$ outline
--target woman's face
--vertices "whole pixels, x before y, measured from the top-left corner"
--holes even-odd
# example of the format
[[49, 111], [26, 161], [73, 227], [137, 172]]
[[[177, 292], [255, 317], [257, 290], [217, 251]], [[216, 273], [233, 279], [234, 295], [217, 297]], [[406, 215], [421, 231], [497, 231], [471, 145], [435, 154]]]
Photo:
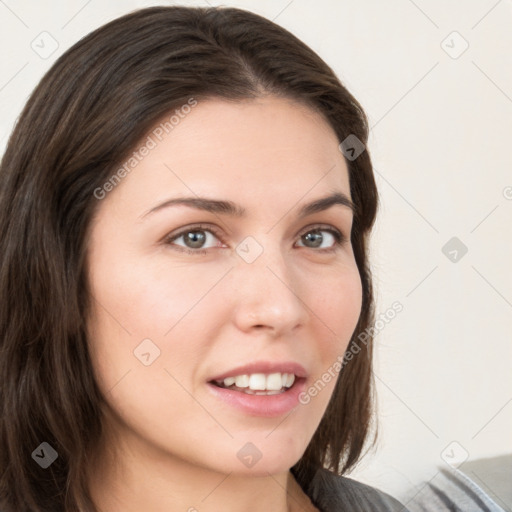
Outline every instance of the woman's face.
[[[237, 103], [214, 100], [200, 102], [171, 129], [153, 131], [137, 154], [137, 164], [98, 204], [98, 214], [92, 228], [87, 260], [93, 309], [88, 322], [91, 356], [97, 381], [112, 410], [109, 421], [116, 442], [130, 447], [130, 452], [169, 461], [182, 461], [217, 471], [266, 475], [288, 470], [301, 458], [323, 415], [334, 388], [333, 368], [345, 351], [360, 314], [362, 295], [361, 284], [350, 241], [353, 214], [349, 207], [338, 202], [305, 211], [304, 206], [337, 193], [350, 198], [348, 170], [333, 130], [317, 113], [291, 101], [268, 97]], [[298, 396], [316, 383], [320, 391], [308, 401]], [[190, 197], [197, 203], [162, 205], [168, 201]], [[339, 231], [346, 241], [338, 245], [331, 230]], [[237, 216], [224, 202], [245, 213]]]

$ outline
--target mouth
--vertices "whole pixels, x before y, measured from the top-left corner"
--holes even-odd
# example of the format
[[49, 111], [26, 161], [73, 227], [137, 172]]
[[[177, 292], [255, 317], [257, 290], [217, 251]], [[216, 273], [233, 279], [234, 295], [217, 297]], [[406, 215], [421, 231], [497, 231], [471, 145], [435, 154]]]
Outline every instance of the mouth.
[[214, 399], [245, 415], [272, 418], [288, 414], [300, 404], [299, 397], [305, 388], [308, 374], [302, 365], [292, 362], [257, 362], [232, 369], [207, 381], [207, 387]]
[[268, 374], [262, 373], [243, 374], [210, 381], [209, 383], [220, 388], [226, 389], [243, 393], [250, 395], [267, 395], [265, 396], [278, 395], [287, 392], [294, 384], [301, 377], [297, 377], [294, 373], [285, 373], [276, 372]]

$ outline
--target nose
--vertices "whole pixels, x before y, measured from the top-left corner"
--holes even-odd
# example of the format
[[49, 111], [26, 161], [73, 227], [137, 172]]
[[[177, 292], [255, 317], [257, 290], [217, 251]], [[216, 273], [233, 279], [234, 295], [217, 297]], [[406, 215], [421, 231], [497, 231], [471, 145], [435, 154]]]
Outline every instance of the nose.
[[231, 273], [233, 281], [234, 322], [241, 331], [248, 332], [255, 329], [266, 329], [275, 337], [283, 336], [306, 323], [309, 312], [303, 296], [307, 287], [304, 284], [304, 278], [299, 275], [297, 269], [293, 269], [280, 250], [271, 251], [267, 249], [254, 261], [250, 263], [240, 259]]

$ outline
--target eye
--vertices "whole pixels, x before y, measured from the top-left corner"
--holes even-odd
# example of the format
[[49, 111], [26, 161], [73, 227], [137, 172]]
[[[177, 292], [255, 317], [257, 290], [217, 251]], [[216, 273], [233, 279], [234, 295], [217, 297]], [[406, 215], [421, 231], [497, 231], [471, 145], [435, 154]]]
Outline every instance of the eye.
[[[300, 236], [300, 240], [306, 243], [305, 247], [317, 249], [320, 248], [320, 252], [333, 252], [346, 242], [346, 236], [338, 230], [332, 227], [326, 227], [320, 226], [310, 229]], [[321, 247], [324, 242], [328, 242], [327, 246]], [[321, 234], [326, 232], [328, 236]]]
[[[204, 246], [205, 243], [213, 238], [219, 239], [220, 235], [216, 230], [209, 226], [197, 225], [199, 226], [193, 226], [181, 231], [180, 232], [165, 239], [165, 243], [183, 248], [178, 250], [189, 253], [196, 254], [206, 254], [206, 249], [210, 247], [205, 247]], [[185, 245], [175, 244], [175, 242], [182, 238]], [[215, 245], [211, 246], [211, 247], [215, 247]]]
[[[176, 250], [190, 254], [207, 254], [207, 249], [216, 248], [225, 248], [220, 234], [216, 229], [211, 226], [198, 225], [188, 227], [175, 234], [172, 234], [165, 238], [164, 243], [172, 246]], [[346, 237], [338, 230], [330, 226], [315, 226], [302, 233], [298, 241], [304, 244], [298, 246], [316, 250], [316, 252], [334, 252], [347, 241]], [[220, 241], [215, 245], [214, 239]], [[182, 240], [182, 244], [176, 242]]]

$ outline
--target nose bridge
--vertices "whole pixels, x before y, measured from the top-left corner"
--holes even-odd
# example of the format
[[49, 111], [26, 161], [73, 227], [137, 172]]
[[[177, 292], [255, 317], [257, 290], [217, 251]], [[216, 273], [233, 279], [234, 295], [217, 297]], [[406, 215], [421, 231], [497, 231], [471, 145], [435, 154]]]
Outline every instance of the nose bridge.
[[265, 326], [280, 332], [292, 329], [305, 322], [307, 314], [306, 308], [300, 296], [302, 278], [291, 266], [290, 260], [277, 243], [271, 242], [273, 236], [266, 236], [265, 240], [257, 241], [253, 237], [248, 237], [236, 248], [239, 257], [232, 276], [235, 281], [234, 287], [236, 295], [235, 320], [243, 330], [254, 326]]

